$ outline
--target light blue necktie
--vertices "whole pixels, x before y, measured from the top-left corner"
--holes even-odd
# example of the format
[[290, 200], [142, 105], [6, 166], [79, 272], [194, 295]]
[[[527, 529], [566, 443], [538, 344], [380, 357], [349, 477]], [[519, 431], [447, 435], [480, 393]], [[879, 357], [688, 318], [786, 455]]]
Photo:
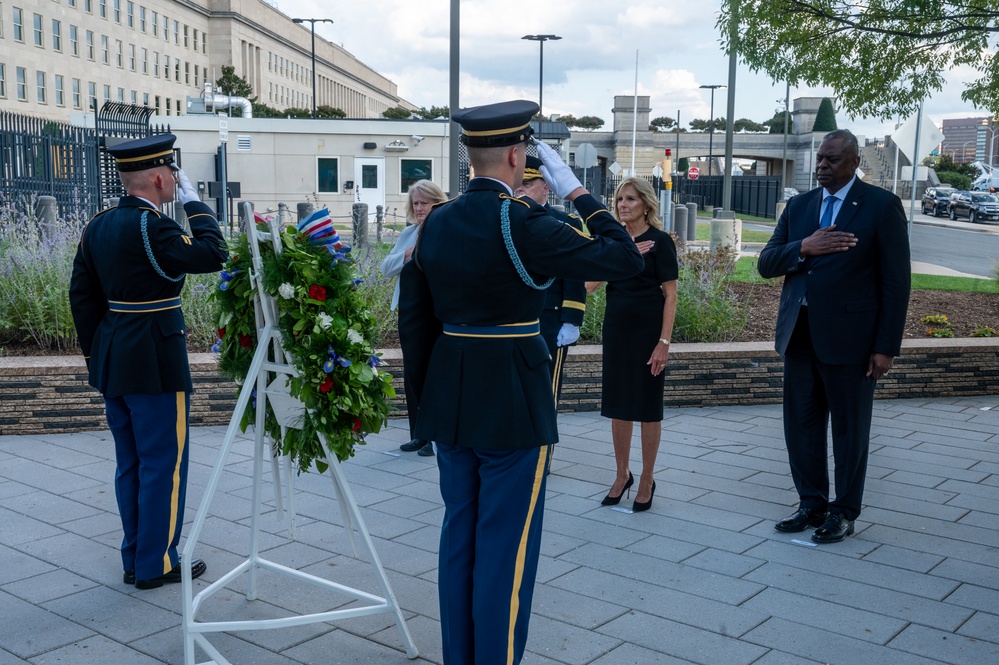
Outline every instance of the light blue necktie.
[[820, 228], [825, 228], [832, 225], [833, 219], [834, 208], [838, 198], [832, 195], [830, 195], [825, 198], [826, 207], [820, 221]]

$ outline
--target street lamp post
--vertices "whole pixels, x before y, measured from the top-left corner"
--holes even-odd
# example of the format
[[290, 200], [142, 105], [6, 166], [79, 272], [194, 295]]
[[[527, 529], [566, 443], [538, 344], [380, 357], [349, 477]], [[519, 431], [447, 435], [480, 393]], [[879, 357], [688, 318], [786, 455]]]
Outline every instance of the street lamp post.
[[316, 58], [315, 35], [315, 26], [316, 22], [334, 23], [332, 19], [324, 18], [292, 18], [293, 22], [297, 24], [302, 24], [307, 21], [311, 23], [311, 55], [312, 77], [312, 118], [316, 119]]
[[988, 155], [989, 155], [989, 166], [991, 167], [994, 162], [994, 149], [997, 129], [993, 125], [993, 119], [983, 120], [981, 126], [990, 132], [990, 139]]
[[713, 123], [713, 114], [714, 94], [716, 89], [726, 87], [725, 85], [717, 84], [713, 84], [711, 85], [701, 85], [700, 88], [711, 90], [711, 116], [709, 122], [709, 153], [708, 176], [712, 175], [713, 147], [713, 132], [714, 128]]
[[526, 35], [522, 37], [523, 40], [538, 41], [540, 48], [539, 86], [539, 120], [543, 118], [543, 55], [543, 48], [545, 42], [550, 40], [554, 41], [563, 39], [561, 36], [550, 34], [540, 34], [538, 35]]
[[966, 158], [966, 146], [970, 143], [975, 143], [975, 140], [970, 140], [963, 143], [961, 150], [961, 163], [967, 163], [968, 161]]

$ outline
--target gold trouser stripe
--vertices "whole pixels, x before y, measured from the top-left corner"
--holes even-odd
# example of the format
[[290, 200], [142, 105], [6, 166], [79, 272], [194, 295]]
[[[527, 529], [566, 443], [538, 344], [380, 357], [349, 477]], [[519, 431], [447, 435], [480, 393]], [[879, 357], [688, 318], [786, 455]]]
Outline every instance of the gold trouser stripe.
[[553, 364], [552, 385], [552, 389], [556, 410], [558, 409], [558, 388], [563, 366], [563, 360], [567, 351], [567, 347], [557, 347], [555, 356], [552, 360]]
[[526, 554], [527, 543], [535, 509], [544, 477], [546, 465], [548, 446], [543, 446], [538, 449], [539, 454], [529, 507], [519, 545], [515, 567], [511, 597], [508, 637], [507, 665], [513, 665], [514, 659], [514, 637], [519, 607], [519, 592], [522, 585]]
[[167, 538], [168, 547], [164, 552], [164, 574], [171, 570], [172, 566], [169, 555], [169, 544], [173, 539], [179, 517], [180, 471], [186, 438], [187, 417], [186, 412], [186, 392], [176, 392], [176, 418], [175, 425], [177, 448], [177, 456], [172, 481], [172, 489], [170, 501], [170, 520]]

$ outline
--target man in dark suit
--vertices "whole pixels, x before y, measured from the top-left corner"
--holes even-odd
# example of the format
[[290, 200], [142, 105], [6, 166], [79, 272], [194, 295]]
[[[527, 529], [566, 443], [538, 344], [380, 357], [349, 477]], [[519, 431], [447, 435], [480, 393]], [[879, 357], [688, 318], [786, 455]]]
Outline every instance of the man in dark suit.
[[[551, 358], [552, 387], [557, 410], [562, 386], [562, 372], [566, 359], [568, 347], [574, 345], [578, 339], [585, 312], [586, 302], [585, 281], [555, 278], [554, 282], [546, 289], [544, 307], [541, 317], [541, 335], [547, 344]], [[548, 203], [550, 188], [544, 179], [540, 169], [543, 165], [539, 158], [527, 155], [522, 185], [514, 192], [519, 197], [526, 196], [545, 208], [548, 214], [580, 231], [584, 230], [581, 218], [552, 208]]]
[[[816, 157], [816, 175], [820, 187], [790, 200], [759, 259], [759, 274], [769, 278], [785, 276], [776, 328], [776, 350], [784, 356], [784, 431], [792, 476], [800, 499], [798, 511], [774, 525], [778, 532], [800, 532], [811, 526], [818, 527], [810, 538], [817, 543], [838, 542], [854, 532], [854, 521], [861, 512], [870, 436], [874, 392], [877, 379], [887, 373], [900, 350], [908, 305], [911, 269], [906, 221], [900, 199], [886, 190], [862, 182], [854, 176], [860, 161], [857, 139], [849, 130], [838, 130], [825, 135]], [[836, 497], [830, 501], [826, 434], [831, 418]]]
[[[430, 353], [415, 435], [437, 443], [441, 493], [445, 506], [440, 542], [439, 589], [444, 664], [449, 665], [508, 665], [520, 663], [525, 647], [542, 531], [548, 445], [557, 442], [556, 416], [550, 380], [547, 346], [539, 334], [545, 291], [552, 275], [574, 279], [624, 279], [640, 272], [644, 261], [625, 230], [583, 187], [552, 149], [539, 143], [538, 150], [549, 172], [546, 178], [561, 198], [572, 200], [588, 224], [591, 238], [553, 217], [532, 200], [513, 198], [513, 188], [522, 183], [531, 118], [539, 109], [534, 102], [517, 101], [459, 110], [451, 118], [462, 126], [462, 137], [476, 175], [462, 196], [438, 206], [427, 217], [411, 263], [419, 269], [408, 276], [425, 280], [427, 288], [411, 290], [417, 302], [400, 325], [415, 325], [410, 315], [417, 312], [441, 322], [442, 330]], [[417, 331], [432, 329], [432, 324], [422, 324]]]
[[[117, 464], [115, 488], [124, 534], [121, 549], [124, 582], [141, 590], [182, 581], [177, 549], [183, 524], [188, 460], [188, 415], [192, 385], [187, 355], [185, 323], [180, 298], [186, 274], [219, 271], [228, 253], [212, 209], [202, 202], [186, 175], [173, 165], [173, 134], [161, 134], [127, 142], [108, 149], [116, 157], [120, 176], [127, 194], [116, 207], [98, 213], [84, 229], [75, 258], [70, 287], [71, 309], [91, 383], [104, 396], [108, 424], [114, 438]], [[190, 231], [160, 212], [160, 206], [173, 200], [176, 185], [190, 223]], [[207, 569], [203, 560], [190, 562], [192, 577], [198, 577]]]

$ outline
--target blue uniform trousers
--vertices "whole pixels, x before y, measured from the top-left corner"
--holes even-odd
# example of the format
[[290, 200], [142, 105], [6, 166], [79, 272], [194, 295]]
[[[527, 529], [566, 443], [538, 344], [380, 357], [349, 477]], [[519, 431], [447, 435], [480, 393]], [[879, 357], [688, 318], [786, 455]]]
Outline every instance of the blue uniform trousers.
[[545, 490], [545, 469], [549, 446], [510, 451], [475, 449], [437, 443], [441, 493], [445, 506], [440, 545], [439, 586], [444, 665], [514, 665], [521, 662], [526, 642], [541, 540]]
[[134, 570], [137, 580], [154, 579], [171, 570], [179, 561], [177, 550], [183, 522], [188, 466], [188, 433], [189, 392], [137, 394], [105, 398], [107, 420], [115, 441], [117, 467], [115, 479], [115, 490], [124, 533], [121, 549], [123, 570]]

